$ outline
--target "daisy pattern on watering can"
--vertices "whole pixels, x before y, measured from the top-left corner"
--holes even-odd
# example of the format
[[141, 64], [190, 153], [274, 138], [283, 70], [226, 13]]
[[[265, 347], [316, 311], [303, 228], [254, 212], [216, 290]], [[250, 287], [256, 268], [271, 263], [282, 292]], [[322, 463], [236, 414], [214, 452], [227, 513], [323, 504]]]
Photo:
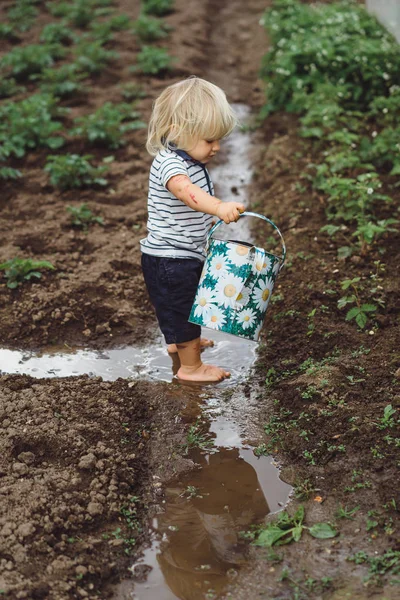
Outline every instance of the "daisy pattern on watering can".
[[223, 221], [219, 221], [210, 231], [207, 246], [207, 256], [203, 269], [189, 321], [204, 327], [218, 330], [257, 342], [260, 333], [276, 279], [285, 261], [286, 250], [283, 238], [275, 224], [264, 216], [245, 211], [241, 216], [253, 216], [263, 219], [273, 226], [280, 236], [283, 247], [282, 257], [275, 256], [261, 248], [245, 242], [215, 239], [211, 237], [215, 230]]

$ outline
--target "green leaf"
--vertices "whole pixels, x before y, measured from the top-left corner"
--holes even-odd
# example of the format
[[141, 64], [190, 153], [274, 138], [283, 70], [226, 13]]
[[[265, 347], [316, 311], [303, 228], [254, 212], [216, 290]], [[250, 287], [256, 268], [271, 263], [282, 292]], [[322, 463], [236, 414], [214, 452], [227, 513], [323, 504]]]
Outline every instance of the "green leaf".
[[339, 248], [337, 254], [338, 254], [338, 258], [342, 259], [350, 257], [353, 253], [353, 249], [351, 247], [347, 246], [343, 246]]
[[360, 314], [360, 308], [358, 307], [352, 307], [347, 313], [345, 318], [347, 322], [348, 321], [356, 317]]
[[365, 313], [361, 312], [356, 316], [356, 319], [355, 319], [358, 326], [362, 329], [364, 328], [367, 322], [367, 317]]
[[270, 547], [273, 545], [284, 536], [290, 532], [289, 531], [280, 529], [278, 526], [271, 524], [268, 528], [263, 530], [259, 535], [257, 539], [253, 544], [257, 546], [266, 547], [264, 546]]
[[335, 537], [337, 535], [337, 531], [331, 527], [328, 523], [317, 523], [309, 528], [309, 533], [314, 537], [320, 539], [326, 539]]
[[305, 512], [304, 511], [304, 507], [305, 506], [301, 505], [296, 512], [293, 517], [293, 521], [297, 524], [295, 525], [301, 525], [304, 519]]
[[301, 525], [297, 525], [292, 531], [292, 535], [295, 542], [297, 542], [300, 540], [303, 529], [303, 526]]
[[361, 306], [361, 310], [364, 312], [373, 312], [377, 310], [377, 306], [372, 304], [362, 304]]

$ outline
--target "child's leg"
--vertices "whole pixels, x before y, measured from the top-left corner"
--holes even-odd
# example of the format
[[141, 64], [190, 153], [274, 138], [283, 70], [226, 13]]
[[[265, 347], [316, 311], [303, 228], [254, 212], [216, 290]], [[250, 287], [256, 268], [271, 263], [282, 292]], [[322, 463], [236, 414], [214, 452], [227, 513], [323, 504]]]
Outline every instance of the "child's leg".
[[[200, 349], [202, 350], [209, 347], [213, 347], [214, 345], [214, 341], [206, 338], [200, 338]], [[169, 354], [177, 353], [178, 352], [177, 345], [175, 344], [168, 344], [167, 346], [167, 350]]]
[[201, 350], [200, 345], [200, 338], [182, 343], [178, 343], [177, 346], [181, 366], [177, 373], [178, 378], [184, 380], [202, 382], [216, 382], [224, 379], [230, 377], [230, 373], [224, 369], [219, 367], [202, 363], [200, 355]]

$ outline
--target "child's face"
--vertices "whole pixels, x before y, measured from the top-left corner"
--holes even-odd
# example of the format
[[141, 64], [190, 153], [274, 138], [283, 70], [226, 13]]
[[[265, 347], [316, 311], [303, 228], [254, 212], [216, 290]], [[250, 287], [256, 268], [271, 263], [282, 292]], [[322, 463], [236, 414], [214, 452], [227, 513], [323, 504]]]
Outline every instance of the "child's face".
[[201, 162], [206, 163], [211, 160], [214, 155], [220, 150], [220, 144], [219, 140], [199, 140], [194, 146], [187, 151], [192, 158]]

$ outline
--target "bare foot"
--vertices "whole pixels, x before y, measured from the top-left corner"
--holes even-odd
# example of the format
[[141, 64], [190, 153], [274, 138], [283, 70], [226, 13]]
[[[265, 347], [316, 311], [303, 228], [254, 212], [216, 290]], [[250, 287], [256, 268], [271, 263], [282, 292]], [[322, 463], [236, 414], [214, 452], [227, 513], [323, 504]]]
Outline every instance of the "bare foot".
[[[201, 351], [208, 347], [213, 347], [214, 345], [214, 341], [205, 338], [201, 338], [200, 343], [200, 349]], [[170, 344], [168, 345], [167, 346], [167, 350], [169, 354], [177, 353], [178, 351], [176, 344]]]
[[182, 380], [188, 381], [205, 382], [218, 382], [230, 377], [230, 373], [222, 368], [201, 363], [199, 365], [191, 367], [192, 366], [181, 366], [177, 373], [177, 377]]

